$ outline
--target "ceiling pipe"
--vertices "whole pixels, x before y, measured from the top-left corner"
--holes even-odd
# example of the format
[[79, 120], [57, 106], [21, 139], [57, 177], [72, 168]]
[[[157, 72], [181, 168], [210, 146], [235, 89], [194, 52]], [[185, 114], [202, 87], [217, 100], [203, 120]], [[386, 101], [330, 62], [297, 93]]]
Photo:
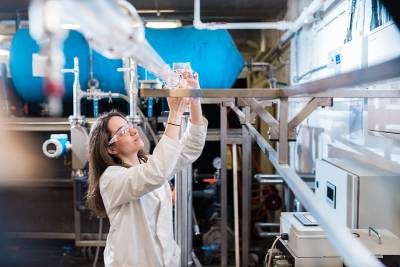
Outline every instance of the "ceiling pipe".
[[280, 43], [283, 44], [287, 42], [293, 34], [299, 31], [303, 26], [312, 22], [313, 20], [313, 15], [323, 7], [324, 3], [327, 0], [313, 0], [302, 12], [298, 18], [294, 21], [291, 28], [283, 34], [280, 40]]
[[200, 18], [200, 0], [194, 0], [194, 17], [193, 24], [195, 28], [201, 30], [205, 29], [209, 30], [226, 29], [270, 29], [285, 30], [289, 30], [292, 26], [292, 22], [283, 21], [271, 22], [263, 22], [241, 23], [231, 23], [215, 22], [203, 23]]
[[309, 6], [305, 8], [299, 17], [293, 22], [288, 21], [266, 22], [259, 22], [237, 23], [233, 23], [213, 22], [205, 23], [201, 21], [200, 12], [200, 0], [194, 0], [194, 17], [193, 24], [195, 28], [200, 30], [205, 29], [209, 30], [224, 29], [264, 29], [287, 30], [281, 39], [287, 41], [293, 33], [297, 32], [304, 24], [311, 22], [314, 14], [316, 12], [321, 8], [325, 0], [313, 0]]

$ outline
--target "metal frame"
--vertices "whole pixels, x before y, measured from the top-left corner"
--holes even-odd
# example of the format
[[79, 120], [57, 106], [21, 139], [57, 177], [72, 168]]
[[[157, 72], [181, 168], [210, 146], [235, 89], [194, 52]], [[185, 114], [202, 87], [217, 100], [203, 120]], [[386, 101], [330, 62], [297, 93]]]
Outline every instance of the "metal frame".
[[[190, 165], [177, 173], [175, 176], [175, 207], [174, 212], [175, 224], [174, 226], [175, 240], [181, 249], [181, 261], [180, 266], [185, 267], [192, 266], [193, 262], [192, 253], [192, 209], [193, 211], [192, 203], [192, 166]], [[180, 137], [184, 136], [189, 120], [188, 114], [184, 114], [181, 121]]]
[[[300, 92], [292, 92], [294, 89], [266, 88], [247, 88], [249, 89], [242, 88], [198, 89], [149, 89], [145, 88], [140, 90], [140, 97], [190, 97], [213, 98], [255, 98], [265, 100], [269, 100], [278, 99], [282, 97], [305, 97], [334, 98], [400, 98], [400, 91], [393, 89], [378, 90], [374, 89], [369, 90], [367, 89], [358, 89], [350, 88], [351, 84], [350, 85], [336, 89], [324, 89], [330, 91]], [[311, 86], [315, 86], [313, 83]]]
[[[243, 125], [242, 140], [244, 153], [243, 158], [251, 158], [251, 140], [248, 136], [252, 137], [267, 156], [283, 179], [301, 202], [314, 216], [325, 231], [329, 239], [338, 252], [343, 258], [345, 263], [350, 266], [383, 266], [361, 243], [354, 238], [345, 226], [337, 222], [336, 218], [318, 202], [313, 192], [302, 179], [289, 165], [289, 142], [295, 139], [294, 129], [309, 115], [320, 106], [332, 106], [332, 98], [338, 97], [343, 98], [400, 98], [400, 90], [373, 90], [348, 88], [353, 86], [400, 77], [400, 57], [375, 66], [362, 69], [315, 81], [290, 87], [286, 89], [237, 89], [219, 90], [215, 89], [189, 90], [161, 90], [141, 89], [141, 96], [164, 97], [180, 97], [187, 96], [194, 97], [223, 98], [227, 97], [242, 98], [241, 102], [246, 106], [241, 110], [232, 103], [221, 103], [221, 127], [220, 131], [222, 168], [221, 173], [221, 204], [222, 208], [221, 233], [221, 266], [227, 266], [228, 253], [227, 234], [227, 189], [226, 162], [227, 128], [226, 110], [229, 105], [237, 115]], [[243, 179], [244, 187], [242, 207], [243, 211], [242, 218], [242, 254], [243, 266], [248, 266], [248, 255], [249, 239], [248, 224], [250, 219], [248, 211], [250, 195], [247, 190], [251, 185], [250, 180], [251, 176], [247, 175], [251, 161], [243, 160]], [[253, 126], [249, 119], [250, 108], [272, 127], [272, 136], [278, 140], [278, 150], [274, 149]], [[302, 110], [292, 119], [288, 121], [288, 104], [291, 97], [308, 97], [312, 98]], [[264, 110], [254, 98], [263, 99], [279, 99], [279, 119], [277, 120], [270, 114]]]
[[227, 180], [226, 153], [228, 143], [227, 142], [227, 108], [225, 104], [221, 102], [220, 109], [220, 138], [221, 168], [220, 172], [221, 184], [221, 266], [226, 267], [228, 264], [228, 234], [227, 227], [228, 223], [227, 218], [228, 205], [227, 204], [228, 200], [227, 196], [228, 196], [227, 192], [228, 186]]
[[198, 97], [219, 98], [223, 97], [232, 98], [256, 98], [273, 99], [289, 97], [325, 97], [332, 98], [336, 97], [345, 98], [400, 98], [400, 90], [379, 90], [355, 89], [351, 87], [400, 77], [400, 57], [396, 58], [371, 67], [361, 69], [306, 83], [292, 86], [284, 89], [274, 88], [259, 88], [245, 89], [241, 88], [229, 90], [225, 90], [225, 88], [217, 89], [193, 89], [189, 90], [181, 89], [165, 89], [161, 90], [153, 89], [142, 89], [140, 93], [141, 97], [146, 97], [150, 96], [155, 97], [185, 97]]
[[250, 107], [244, 107], [243, 111], [245, 115], [245, 121], [242, 127], [242, 135], [243, 139], [242, 146], [242, 207], [242, 222], [241, 226], [242, 234], [242, 266], [248, 266], [249, 260], [250, 238], [251, 234], [250, 227], [251, 218], [251, 214], [252, 178], [252, 142], [250, 133], [248, 129], [245, 124], [250, 123]]
[[[381, 90], [355, 89], [350, 87], [362, 84], [400, 77], [400, 57], [375, 66], [283, 89], [276, 88], [270, 89], [265, 88], [220, 90], [216, 89], [189, 90], [175, 89], [176, 90], [140, 89], [141, 97], [150, 97], [184, 96], [208, 98], [205, 102], [220, 104], [220, 112], [221, 124], [220, 128], [221, 154], [221, 217], [221, 266], [227, 266], [228, 261], [227, 204], [226, 145], [231, 144], [242, 144], [243, 148], [242, 167], [243, 188], [242, 209], [242, 266], [248, 266], [249, 238], [250, 207], [251, 171], [251, 142], [253, 138], [263, 152], [267, 155], [279, 174], [301, 202], [314, 216], [320, 224], [347, 265], [352, 266], [382, 266], [362, 244], [354, 239], [345, 226], [338, 223], [335, 217], [319, 203], [313, 193], [299, 175], [289, 166], [288, 155], [288, 143], [295, 138], [293, 130], [309, 115], [320, 106], [332, 106], [332, 98], [400, 98], [400, 90]], [[130, 102], [131, 98], [118, 94], [99, 92], [90, 93], [75, 90], [74, 95], [74, 115], [70, 124], [81, 124], [81, 119], [78, 100], [84, 97], [120, 97]], [[271, 128], [271, 139], [278, 141], [279, 147], [276, 151], [251, 124], [251, 111], [261, 117]], [[242, 123], [242, 131], [241, 135], [230, 136], [227, 127], [227, 107], [231, 107]], [[312, 97], [307, 104], [292, 120], [288, 121], [288, 106], [289, 98]], [[64, 130], [66, 125], [55, 122], [46, 123], [43, 128], [35, 122], [30, 124], [26, 121], [13, 123], [5, 123], [7, 127], [25, 128], [29, 130], [41, 129], [46, 130], [50, 127], [59, 127]], [[266, 100], [279, 99], [279, 120], [275, 118], [263, 109], [260, 99]], [[104, 244], [104, 241], [81, 240], [80, 221], [79, 215], [76, 214], [75, 240], [77, 245], [86, 246]], [[243, 103], [241, 110], [235, 103]], [[77, 82], [73, 89], [79, 89]], [[76, 73], [76, 67], [71, 72]]]

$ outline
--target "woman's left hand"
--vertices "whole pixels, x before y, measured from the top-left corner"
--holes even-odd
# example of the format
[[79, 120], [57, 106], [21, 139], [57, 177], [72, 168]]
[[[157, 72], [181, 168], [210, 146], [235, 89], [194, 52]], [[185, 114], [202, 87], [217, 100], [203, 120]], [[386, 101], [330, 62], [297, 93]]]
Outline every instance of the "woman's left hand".
[[[180, 73], [181, 76], [183, 80], [181, 84], [180, 88], [185, 89], [199, 89], [200, 87], [198, 78], [198, 74], [189, 70], [182, 70]], [[187, 98], [186, 103], [188, 105], [192, 104], [193, 103], [200, 103], [200, 99], [196, 97], [190, 97], [192, 98]]]
[[198, 78], [198, 74], [196, 72], [188, 74], [187, 81], [189, 89], [200, 89], [200, 86]]

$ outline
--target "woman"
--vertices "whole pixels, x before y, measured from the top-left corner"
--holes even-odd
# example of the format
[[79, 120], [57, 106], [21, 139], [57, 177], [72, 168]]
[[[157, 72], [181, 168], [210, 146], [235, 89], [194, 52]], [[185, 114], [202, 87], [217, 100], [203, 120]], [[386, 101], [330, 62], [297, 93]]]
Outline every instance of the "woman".
[[[90, 133], [89, 184], [87, 203], [90, 209], [98, 216], [107, 216], [110, 221], [110, 228], [104, 253], [105, 267], [154, 267], [161, 266], [174, 267], [180, 265], [180, 250], [173, 238], [172, 211], [171, 191], [168, 181], [177, 172], [193, 162], [200, 156], [205, 142], [207, 127], [207, 121], [203, 118], [200, 101], [183, 98], [167, 98], [170, 111], [165, 132], [155, 148], [152, 155], [145, 155], [142, 149], [144, 145], [137, 130], [129, 124], [121, 113], [111, 112], [98, 118]], [[189, 124], [183, 139], [179, 140], [181, 117], [189, 102], [191, 112]]]

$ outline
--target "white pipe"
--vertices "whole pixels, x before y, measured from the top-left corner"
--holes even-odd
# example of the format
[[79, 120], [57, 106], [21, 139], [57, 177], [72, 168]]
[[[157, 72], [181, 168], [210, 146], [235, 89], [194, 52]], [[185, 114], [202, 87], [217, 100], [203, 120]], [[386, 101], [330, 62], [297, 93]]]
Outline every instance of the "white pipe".
[[376, 259], [368, 249], [352, 235], [348, 228], [334, 216], [332, 212], [325, 208], [323, 204], [319, 201], [315, 195], [302, 179], [297, 174], [294, 170], [287, 165], [279, 164], [277, 153], [272, 147], [254, 127], [250, 123], [246, 123], [249, 132], [262, 150], [267, 156], [276, 169], [300, 201], [312, 214], [324, 230], [329, 240], [340, 256], [342, 256], [346, 265], [352, 267], [385, 267], [382, 263]]
[[61, 73], [72, 73], [74, 74], [73, 93], [73, 118], [76, 119], [80, 119], [81, 117], [81, 103], [80, 103], [82, 96], [83, 92], [81, 91], [79, 79], [79, 61], [78, 57], [74, 57], [74, 68], [72, 69], [63, 69], [62, 68]]
[[268, 29], [287, 30], [292, 27], [292, 23], [287, 21], [267, 22], [242, 23], [216, 23], [218, 22], [203, 23], [200, 18], [200, 0], [194, 0], [194, 17], [193, 24], [195, 28], [200, 30], [205, 29], [209, 30], [224, 29]]
[[239, 237], [239, 216], [238, 195], [238, 178], [237, 171], [238, 173], [237, 162], [237, 145], [233, 143], [232, 148], [232, 157], [233, 175], [234, 205], [234, 224], [235, 246], [235, 265], [236, 267], [240, 267], [240, 258]]
[[313, 16], [317, 11], [321, 9], [323, 5], [326, 0], [313, 0], [310, 5], [305, 8], [304, 9], [298, 18], [293, 22], [292, 27], [281, 36], [281, 43], [285, 43], [290, 37], [292, 34], [298, 31], [306, 24], [310, 23], [312, 20]]
[[280, 40], [287, 40], [293, 33], [298, 31], [304, 24], [310, 23], [315, 12], [316, 12], [322, 7], [325, 0], [315, 0], [307, 7], [303, 11], [297, 19], [293, 22], [288, 21], [266, 22], [259, 22], [237, 23], [224, 23], [214, 22], [204, 23], [201, 21], [200, 10], [200, 0], [194, 0], [194, 17], [193, 24], [195, 28], [200, 30], [205, 29], [209, 30], [224, 29], [266, 29], [287, 30]]

